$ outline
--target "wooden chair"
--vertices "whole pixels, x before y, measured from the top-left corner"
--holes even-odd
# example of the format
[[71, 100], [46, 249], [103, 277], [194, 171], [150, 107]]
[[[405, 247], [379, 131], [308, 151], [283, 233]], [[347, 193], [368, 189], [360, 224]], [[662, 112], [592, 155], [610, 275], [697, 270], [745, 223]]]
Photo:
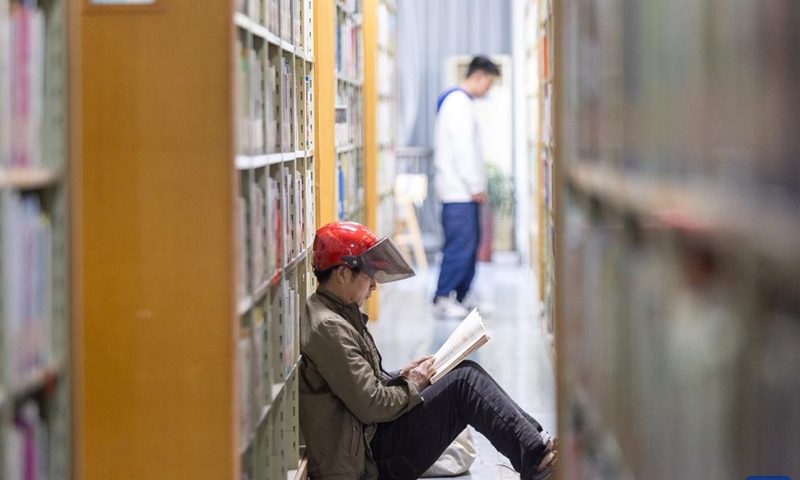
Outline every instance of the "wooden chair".
[[393, 240], [405, 255], [410, 258], [410, 247], [413, 251], [414, 260], [418, 268], [427, 269], [427, 260], [423, 246], [419, 224], [416, 212], [415, 205], [419, 205], [427, 197], [428, 185], [428, 177], [424, 174], [398, 174], [395, 179], [394, 190], [394, 199], [396, 210], [396, 214], [394, 219]]

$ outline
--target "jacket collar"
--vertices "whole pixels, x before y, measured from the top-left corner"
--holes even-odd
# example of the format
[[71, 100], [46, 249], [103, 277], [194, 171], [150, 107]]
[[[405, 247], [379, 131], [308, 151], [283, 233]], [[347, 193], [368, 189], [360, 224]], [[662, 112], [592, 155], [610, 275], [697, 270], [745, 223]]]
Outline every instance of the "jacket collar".
[[363, 334], [368, 317], [361, 312], [357, 304], [353, 303], [346, 303], [323, 286], [318, 286], [316, 292], [320, 300], [330, 309], [340, 315], [350, 323], [359, 333]]

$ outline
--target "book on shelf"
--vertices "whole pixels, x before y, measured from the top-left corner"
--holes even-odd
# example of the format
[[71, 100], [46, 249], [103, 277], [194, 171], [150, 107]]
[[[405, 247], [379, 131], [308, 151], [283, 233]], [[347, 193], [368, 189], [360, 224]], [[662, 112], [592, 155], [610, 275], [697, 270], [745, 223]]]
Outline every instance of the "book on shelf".
[[247, 264], [249, 257], [247, 250], [247, 203], [245, 199], [240, 196], [237, 202], [237, 236], [238, 244], [237, 267], [237, 291], [239, 298], [243, 298], [247, 293], [248, 286], [247, 275]]
[[280, 12], [281, 14], [280, 31], [281, 35], [280, 35], [283, 40], [292, 43], [292, 17], [291, 6], [292, 0], [281, 0]]
[[283, 74], [281, 80], [281, 94], [283, 106], [281, 114], [281, 148], [284, 153], [288, 153], [294, 151], [294, 144], [292, 140], [294, 126], [292, 122], [293, 118], [293, 90], [292, 67], [289, 58], [283, 58]]
[[473, 309], [460, 323], [434, 355], [434, 365], [437, 373], [430, 379], [431, 383], [435, 383], [473, 352], [486, 343], [490, 339], [477, 309]]
[[12, 426], [2, 432], [5, 449], [3, 460], [5, 464], [2, 478], [13, 479], [40, 479], [47, 478], [48, 438], [47, 425], [40, 413], [39, 405], [33, 400], [27, 400], [18, 409]]
[[289, 262], [296, 256], [295, 246], [293, 238], [293, 232], [295, 223], [294, 214], [295, 210], [293, 190], [294, 190], [294, 184], [292, 176], [292, 168], [284, 165], [283, 169], [282, 200], [282, 205], [285, 206], [284, 217], [286, 224], [282, 231], [283, 243], [285, 247], [287, 256], [286, 261]]
[[285, 353], [283, 345], [285, 334], [285, 329], [284, 322], [288, 321], [287, 312], [286, 298], [284, 294], [279, 293], [272, 296], [270, 305], [271, 313], [271, 320], [270, 324], [272, 333], [271, 337], [271, 341], [269, 345], [270, 351], [275, 353], [270, 359], [271, 363], [269, 367], [271, 369], [273, 385], [281, 382], [284, 378]]
[[265, 311], [258, 305], [253, 312], [252, 345], [253, 343], [253, 391], [255, 411], [258, 413], [265, 402], [265, 385], [269, 385], [269, 369], [265, 367], [265, 361], [268, 351], [265, 340], [266, 332]]
[[306, 217], [305, 221], [306, 229], [306, 237], [305, 244], [310, 247], [313, 243], [315, 232], [314, 201], [315, 201], [314, 178], [313, 168], [306, 171], [306, 180], [305, 184], [306, 194], [306, 204], [305, 211]]
[[237, 115], [240, 122], [240, 126], [238, 130], [238, 152], [246, 155], [252, 153], [251, 110], [251, 93], [250, 60], [249, 51], [243, 44], [241, 39], [237, 39], [237, 49], [239, 53], [239, 67], [235, 72], [235, 96]]
[[280, 187], [279, 183], [274, 177], [268, 177], [268, 206], [269, 210], [267, 228], [267, 238], [266, 243], [267, 255], [267, 271], [270, 275], [274, 275], [277, 269], [281, 267], [281, 236], [280, 232], [281, 226], [280, 215], [281, 217]]
[[288, 378], [294, 365], [295, 351], [295, 327], [299, 321], [299, 293], [293, 288], [289, 288], [286, 295], [285, 302], [286, 310], [283, 325], [283, 365], [285, 378]]
[[279, 15], [280, 9], [280, 0], [267, 0], [268, 4], [267, 26], [271, 33], [275, 34], [277, 37], [280, 30], [280, 19]]
[[264, 85], [264, 62], [262, 53], [250, 49], [250, 60], [252, 67], [252, 82], [254, 86], [252, 90], [253, 94], [252, 102], [253, 116], [252, 124], [253, 148], [254, 153], [259, 154], [266, 153], [265, 127], [266, 95]]
[[280, 69], [274, 62], [267, 60], [266, 73], [265, 88], [267, 92], [265, 110], [266, 108], [266, 138], [265, 143], [267, 153], [276, 153], [280, 152], [279, 140], [280, 109], [281, 104], [279, 92], [280, 81], [279, 74]]
[[[42, 125], [44, 100], [45, 40], [45, 13], [30, 2], [25, 2], [10, 11], [8, 33], [3, 32], [8, 42], [6, 49], [10, 59], [7, 64], [10, 86], [8, 101], [10, 116], [10, 130], [8, 150], [0, 162], [9, 164], [13, 167], [29, 167], [42, 165]], [[1, 108], [7, 108], [4, 101]]]
[[304, 243], [305, 233], [305, 211], [307, 207], [304, 198], [305, 191], [304, 182], [305, 178], [301, 171], [297, 171], [295, 181], [295, 219], [293, 231], [294, 231], [295, 245], [298, 254], [302, 252]]
[[253, 273], [253, 286], [260, 286], [264, 281], [266, 269], [265, 260], [265, 248], [264, 244], [265, 236], [264, 222], [265, 214], [265, 194], [263, 189], [256, 183], [251, 184], [252, 196], [252, 212], [253, 210], [251, 229], [251, 242]]
[[52, 284], [53, 261], [52, 254], [52, 229], [50, 217], [42, 210], [38, 196], [9, 191], [5, 193], [0, 202], [2, 256], [4, 263], [2, 271], [3, 322], [5, 377], [10, 385], [15, 386], [31, 375], [40, 371], [51, 363], [53, 355], [51, 334]]
[[251, 340], [251, 331], [247, 328], [242, 328], [238, 344], [240, 393], [239, 397], [240, 421], [240, 443], [243, 447], [248, 444], [252, 430], [254, 416], [252, 409], [252, 360], [253, 354]]
[[303, 48], [303, 38], [301, 34], [301, 4], [303, 0], [291, 0], [293, 9], [293, 43], [297, 46]]

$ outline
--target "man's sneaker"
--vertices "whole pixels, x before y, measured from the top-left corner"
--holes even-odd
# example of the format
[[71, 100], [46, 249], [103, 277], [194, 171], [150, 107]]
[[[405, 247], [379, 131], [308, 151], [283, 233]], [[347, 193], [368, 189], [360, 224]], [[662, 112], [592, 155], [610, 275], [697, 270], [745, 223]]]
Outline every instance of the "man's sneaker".
[[455, 318], [459, 319], [465, 317], [469, 312], [466, 308], [457, 301], [453, 295], [448, 296], [441, 296], [436, 298], [434, 306], [435, 317], [442, 319], [451, 319]]
[[495, 305], [490, 301], [483, 300], [479, 301], [472, 293], [468, 293], [465, 297], [460, 303], [463, 306], [469, 311], [473, 309], [477, 309], [483, 315], [488, 314], [492, 314], [495, 310]]
[[481, 309], [481, 304], [477, 300], [471, 293], [467, 293], [464, 299], [459, 303], [468, 311], [475, 309]]

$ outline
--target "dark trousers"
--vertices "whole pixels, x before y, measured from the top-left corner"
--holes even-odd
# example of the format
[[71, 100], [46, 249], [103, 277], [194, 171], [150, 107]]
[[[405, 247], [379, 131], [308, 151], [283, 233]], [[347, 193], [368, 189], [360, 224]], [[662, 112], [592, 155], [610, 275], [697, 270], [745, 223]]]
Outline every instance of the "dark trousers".
[[542, 428], [538, 422], [522, 410], [482, 367], [472, 361], [466, 360], [435, 383], [422, 392], [424, 402], [394, 421], [379, 424], [375, 435], [371, 442], [371, 448], [379, 469], [379, 479], [415, 480], [431, 466], [461, 431], [469, 425], [485, 436], [499, 452], [507, 457], [523, 479], [531, 478], [546, 453], [546, 448], [539, 434]]
[[442, 223], [444, 234], [443, 256], [436, 294], [436, 296], [448, 296], [450, 292], [455, 291], [457, 300], [462, 301], [469, 290], [476, 271], [477, 252], [480, 238], [479, 204], [474, 202], [465, 203], [444, 203], [442, 210]]

